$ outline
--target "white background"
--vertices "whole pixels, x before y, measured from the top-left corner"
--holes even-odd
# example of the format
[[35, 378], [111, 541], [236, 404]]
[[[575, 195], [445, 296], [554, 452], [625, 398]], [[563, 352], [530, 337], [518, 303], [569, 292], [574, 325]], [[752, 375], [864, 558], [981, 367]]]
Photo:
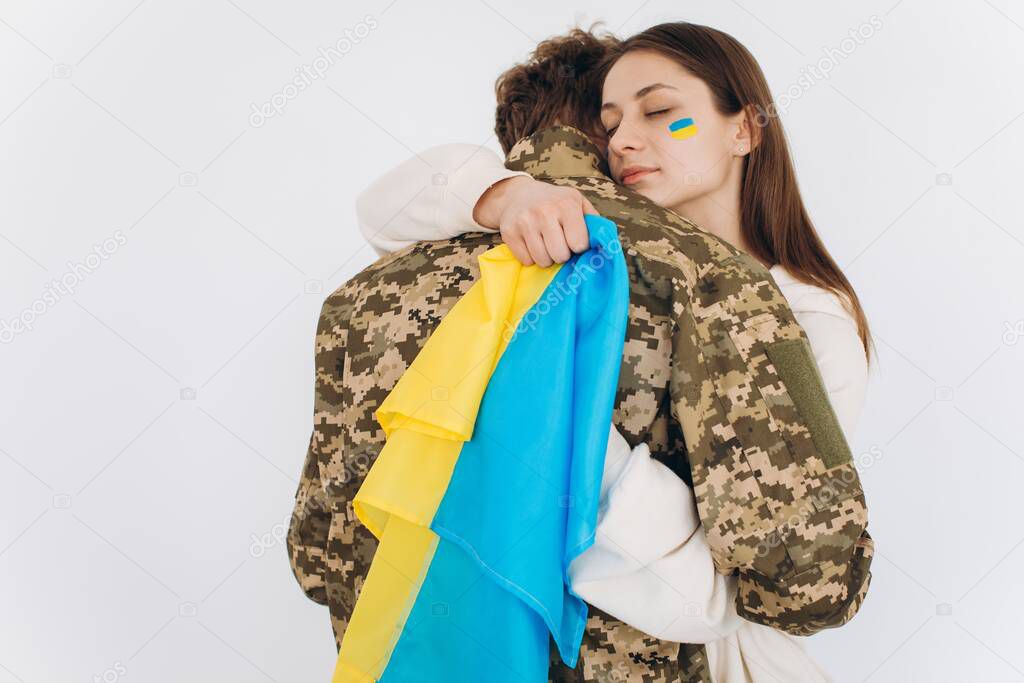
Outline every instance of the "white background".
[[[872, 590], [853, 622], [805, 641], [839, 681], [1018, 681], [1024, 679], [1022, 640], [1024, 439], [1020, 392], [1024, 371], [1024, 223], [1020, 207], [1024, 144], [1024, 6], [1008, 0], [820, 2], [590, 2], [585, 13], [564, 2], [270, 2], [263, 0], [131, 0], [105, 2], [0, 2], [0, 322], [31, 318], [32, 330], [5, 333], [0, 358], [0, 682], [145, 681], [327, 681], [336, 658], [326, 609], [305, 599], [290, 574], [283, 537], [312, 420], [313, 334], [322, 297], [374, 259], [355, 228], [355, 194], [385, 169], [429, 145], [460, 140], [493, 147], [493, 79], [545, 37], [600, 18], [622, 36], [665, 20], [688, 20], [725, 29], [752, 49], [778, 97], [855, 29], [877, 17], [882, 26], [793, 101], [783, 114], [805, 199], [821, 234], [864, 302], [880, 353], [854, 446], [868, 498], [875, 554]], [[254, 127], [250, 108], [268, 101], [329, 46], [371, 21], [376, 26], [276, 115]], [[75, 291], [46, 303], [48, 282], [75, 279]], [[116, 247], [97, 262], [93, 249], [109, 238]]]

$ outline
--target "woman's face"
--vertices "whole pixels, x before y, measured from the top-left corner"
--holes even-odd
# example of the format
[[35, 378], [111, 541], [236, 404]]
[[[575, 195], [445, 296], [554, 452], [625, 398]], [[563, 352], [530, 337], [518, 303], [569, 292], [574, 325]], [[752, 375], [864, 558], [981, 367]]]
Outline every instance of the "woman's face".
[[743, 115], [723, 116], [714, 106], [710, 89], [704, 82], [670, 59], [652, 51], [638, 50], [625, 54], [610, 69], [603, 86], [601, 119], [608, 136], [608, 160], [613, 179], [662, 206], [676, 208], [719, 189], [733, 176], [738, 176], [743, 155], [750, 149], [749, 138], [740, 124]]

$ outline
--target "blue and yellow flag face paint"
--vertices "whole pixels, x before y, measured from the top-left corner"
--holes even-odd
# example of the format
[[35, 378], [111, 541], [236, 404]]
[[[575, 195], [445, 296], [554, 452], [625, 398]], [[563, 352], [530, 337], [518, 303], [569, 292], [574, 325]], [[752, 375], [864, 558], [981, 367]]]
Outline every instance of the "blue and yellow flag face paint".
[[670, 134], [673, 138], [681, 140], [690, 138], [697, 134], [697, 129], [692, 118], [681, 118], [669, 124], [669, 130]]
[[628, 277], [614, 223], [598, 216], [586, 216], [592, 248], [552, 267], [521, 266], [504, 244], [480, 256], [481, 277], [448, 313], [376, 413], [388, 439], [354, 500], [355, 513], [380, 542], [342, 641], [333, 681], [400, 683], [407, 681], [547, 681], [549, 638], [554, 638], [565, 665], [575, 667], [587, 615], [587, 604], [572, 592], [567, 573], [568, 564], [594, 542], [598, 496], [624, 340], [628, 303]]

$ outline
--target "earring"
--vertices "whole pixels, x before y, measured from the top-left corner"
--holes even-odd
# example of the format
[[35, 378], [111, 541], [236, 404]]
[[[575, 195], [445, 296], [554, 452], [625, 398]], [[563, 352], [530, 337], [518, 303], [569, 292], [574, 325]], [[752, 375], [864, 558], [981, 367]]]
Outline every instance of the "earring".
[[745, 143], [740, 143], [737, 149], [737, 152], [741, 154], [745, 152], [746, 151], [746, 147]]

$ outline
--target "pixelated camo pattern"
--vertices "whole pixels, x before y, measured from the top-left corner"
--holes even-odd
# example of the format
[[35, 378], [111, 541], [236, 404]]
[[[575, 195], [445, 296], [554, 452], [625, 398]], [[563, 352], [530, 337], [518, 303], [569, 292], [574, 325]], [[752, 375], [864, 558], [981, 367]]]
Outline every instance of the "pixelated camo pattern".
[[[770, 274], [760, 263], [673, 213], [610, 181], [598, 149], [579, 130], [557, 125], [518, 142], [505, 165], [547, 181], [580, 189], [600, 213], [617, 223], [630, 277], [629, 319], [613, 420], [631, 446], [647, 442], [653, 455], [691, 485], [718, 572], [738, 575], [737, 613], [746, 618], [799, 636], [843, 625], [856, 614], [868, 590], [873, 549], [863, 491], [852, 460], [827, 468], [815, 448], [808, 428], [764, 349], [775, 342], [806, 337]], [[330, 295], [324, 304], [316, 338], [316, 386], [314, 427], [298, 491], [287, 544], [294, 575], [309, 598], [328, 606], [338, 645], [376, 549], [376, 540], [354, 517], [351, 501], [385, 439], [373, 415], [441, 319], [479, 276], [478, 256], [501, 241], [495, 233], [471, 233], [448, 240], [418, 243], [378, 260]], [[577, 668], [570, 671], [552, 650], [549, 681], [580, 683], [710, 681], [704, 646], [655, 640], [591, 606]]]

